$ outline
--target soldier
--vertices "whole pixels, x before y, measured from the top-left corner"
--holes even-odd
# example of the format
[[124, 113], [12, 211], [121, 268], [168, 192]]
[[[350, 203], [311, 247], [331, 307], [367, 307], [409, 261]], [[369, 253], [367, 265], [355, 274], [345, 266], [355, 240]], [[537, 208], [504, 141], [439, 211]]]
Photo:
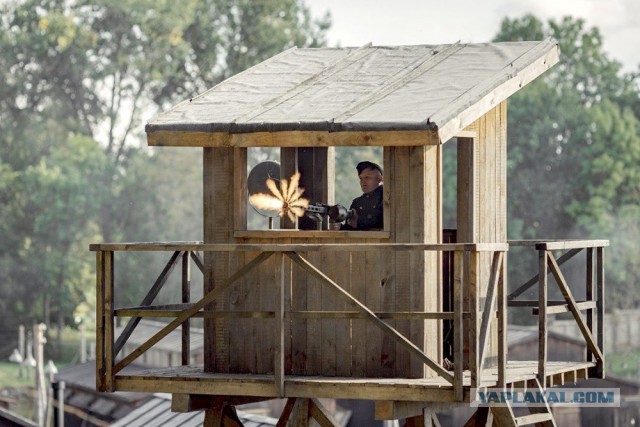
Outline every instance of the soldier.
[[351, 214], [346, 223], [341, 226], [340, 230], [379, 230], [383, 229], [383, 170], [378, 164], [368, 161], [362, 161], [356, 167], [359, 178], [360, 186], [363, 192], [361, 196], [354, 199], [350, 207]]

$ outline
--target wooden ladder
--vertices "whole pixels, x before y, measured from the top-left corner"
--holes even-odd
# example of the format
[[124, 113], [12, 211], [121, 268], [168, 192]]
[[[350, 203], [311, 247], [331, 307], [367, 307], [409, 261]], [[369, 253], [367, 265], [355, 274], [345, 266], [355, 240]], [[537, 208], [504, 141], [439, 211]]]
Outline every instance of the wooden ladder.
[[[532, 425], [548, 427], [557, 427], [549, 404], [545, 401], [544, 406], [528, 406], [529, 414], [516, 416], [510, 402], [505, 402], [505, 404], [495, 405], [488, 407], [480, 407], [465, 424], [465, 427], [479, 426], [514, 427]], [[541, 386], [537, 378], [535, 381], [537, 391], [541, 393], [544, 391]]]

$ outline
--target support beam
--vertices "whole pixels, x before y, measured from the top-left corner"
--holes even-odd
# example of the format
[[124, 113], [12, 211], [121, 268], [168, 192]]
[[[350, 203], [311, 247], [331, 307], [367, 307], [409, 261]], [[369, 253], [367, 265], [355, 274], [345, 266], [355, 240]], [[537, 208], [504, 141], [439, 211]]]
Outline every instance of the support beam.
[[251, 261], [238, 270], [225, 281], [209, 292], [199, 301], [189, 308], [185, 310], [175, 319], [164, 327], [118, 363], [113, 369], [112, 374], [115, 374], [121, 370], [167, 335], [178, 326], [187, 319], [191, 317], [207, 305], [211, 303], [225, 291], [229, 287], [248, 272], [271, 256], [274, 252], [262, 252]]
[[287, 252], [286, 255], [303, 268], [326, 284], [333, 288], [339, 294], [343, 297], [353, 306], [366, 314], [368, 319], [376, 326], [389, 335], [398, 343], [402, 345], [439, 375], [450, 383], [453, 383], [453, 376], [445, 370], [435, 361], [425, 354], [408, 339], [386, 323], [381, 320], [367, 307], [342, 288], [305, 259], [295, 252]]

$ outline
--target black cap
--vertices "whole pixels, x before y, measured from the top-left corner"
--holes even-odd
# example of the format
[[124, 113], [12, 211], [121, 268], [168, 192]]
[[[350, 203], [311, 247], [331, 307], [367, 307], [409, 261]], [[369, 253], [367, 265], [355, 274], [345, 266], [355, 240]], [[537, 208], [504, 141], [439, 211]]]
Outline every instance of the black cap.
[[381, 175], [383, 175], [383, 171], [381, 167], [377, 164], [369, 161], [365, 161], [358, 163], [356, 167], [359, 176], [365, 169], [372, 169], [377, 170], [379, 171]]

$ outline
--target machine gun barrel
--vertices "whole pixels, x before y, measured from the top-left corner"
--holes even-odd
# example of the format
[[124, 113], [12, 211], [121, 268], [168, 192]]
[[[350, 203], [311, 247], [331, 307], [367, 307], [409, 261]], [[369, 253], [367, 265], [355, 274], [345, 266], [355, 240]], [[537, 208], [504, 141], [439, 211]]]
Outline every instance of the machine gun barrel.
[[330, 221], [334, 223], [341, 222], [349, 219], [351, 215], [351, 211], [339, 204], [335, 205], [330, 205], [319, 203], [314, 204], [316, 205], [310, 205], [306, 208], [307, 215], [314, 219], [321, 222], [324, 217], [328, 217]]

